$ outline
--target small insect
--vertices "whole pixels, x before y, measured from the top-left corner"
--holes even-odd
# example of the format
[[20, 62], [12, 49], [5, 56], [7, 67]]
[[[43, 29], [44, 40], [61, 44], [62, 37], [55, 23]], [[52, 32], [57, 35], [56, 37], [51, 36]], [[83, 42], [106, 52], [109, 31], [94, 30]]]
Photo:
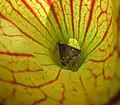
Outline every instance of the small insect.
[[75, 64], [76, 59], [80, 57], [81, 53], [81, 50], [75, 48], [66, 44], [58, 44], [59, 46], [59, 50], [61, 62], [63, 68], [67, 69], [71, 69], [75, 66], [77, 66], [76, 62]]

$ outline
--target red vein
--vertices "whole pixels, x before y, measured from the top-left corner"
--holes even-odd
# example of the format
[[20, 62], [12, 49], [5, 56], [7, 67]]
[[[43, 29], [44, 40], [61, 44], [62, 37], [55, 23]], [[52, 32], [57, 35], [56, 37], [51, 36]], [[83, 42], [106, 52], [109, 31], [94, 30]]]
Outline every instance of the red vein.
[[25, 53], [21, 53], [11, 52], [13, 53], [9, 52], [6, 52], [0, 51], [0, 55], [6, 55], [19, 57], [30, 57], [34, 58], [35, 57], [31, 54]]
[[12, 73], [18, 73], [31, 72], [42, 72], [43, 70], [39, 68], [39, 69], [34, 70], [27, 68], [23, 70], [18, 70], [20, 69], [14, 70], [13, 70], [5, 66], [0, 64], [0, 68], [1, 67]]
[[67, 34], [68, 34], [68, 30], [66, 22], [64, 10], [62, 4], [62, 0], [60, 0], [60, 5], [62, 10], [64, 21]]
[[87, 91], [82, 80], [82, 78], [83, 77], [79, 76], [80, 83], [81, 83], [85, 92], [86, 94], [87, 92]]
[[0, 36], [4, 36], [11, 37], [23, 37], [23, 35], [10, 35], [4, 34], [0, 34]]
[[30, 105], [36, 105], [41, 103], [47, 100], [48, 96], [47, 95], [44, 91], [41, 90], [41, 91], [44, 95], [44, 98], [38, 100], [34, 102], [32, 102], [34, 103]]
[[84, 1], [80, 0], [79, 12], [79, 16], [78, 29], [78, 38], [79, 40], [80, 28], [81, 16], [82, 6], [82, 2]]
[[71, 18], [72, 26], [73, 38], [75, 37], [74, 34], [74, 18], [73, 14], [74, 16], [73, 5], [73, 0], [70, 0], [70, 6], [71, 14]]
[[100, 63], [98, 62], [104, 62], [110, 58], [111, 57], [112, 57], [115, 51], [114, 50], [105, 58], [100, 60], [90, 59], [88, 60], [90, 61], [98, 63], [96, 62]]
[[65, 86], [62, 84], [61, 83], [62, 87], [62, 96], [60, 102], [60, 104], [63, 104], [63, 102], [65, 99]]
[[53, 5], [52, 4], [51, 9], [52, 13], [57, 23], [61, 33], [63, 37], [64, 39], [64, 37], [60, 23], [56, 12]]
[[82, 45], [83, 45], [86, 39], [88, 31], [89, 30], [92, 19], [93, 13], [95, 2], [97, 0], [92, 0], [91, 5], [90, 12], [88, 20], [86, 29], [83, 41]]

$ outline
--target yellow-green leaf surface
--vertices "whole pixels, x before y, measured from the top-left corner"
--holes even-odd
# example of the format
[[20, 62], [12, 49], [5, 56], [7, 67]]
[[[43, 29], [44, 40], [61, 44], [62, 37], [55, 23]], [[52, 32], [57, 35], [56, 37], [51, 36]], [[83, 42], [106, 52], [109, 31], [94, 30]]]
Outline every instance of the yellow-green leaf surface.
[[[120, 5], [119, 0], [0, 0], [0, 105], [117, 105], [119, 101], [120, 75], [120, 32], [120, 11], [119, 9]], [[74, 41], [75, 39], [77, 46], [82, 52], [81, 59], [78, 63], [80, 64], [78, 71], [74, 72], [70, 70], [65, 69], [59, 65], [60, 60], [56, 53], [58, 43], [69, 44], [75, 46]], [[72, 39], [73, 43], [71, 41]]]

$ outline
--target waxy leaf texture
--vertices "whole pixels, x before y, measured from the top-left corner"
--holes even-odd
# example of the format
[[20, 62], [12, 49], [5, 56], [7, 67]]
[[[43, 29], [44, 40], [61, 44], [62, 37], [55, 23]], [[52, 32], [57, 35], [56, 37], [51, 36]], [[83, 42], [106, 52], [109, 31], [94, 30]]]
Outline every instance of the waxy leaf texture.
[[[0, 0], [0, 105], [120, 105], [119, 101], [120, 93], [120, 26], [120, 4], [119, 0]], [[58, 43], [67, 44], [70, 39], [76, 39], [78, 42], [83, 55], [81, 55], [80, 67], [79, 67], [78, 71], [74, 72], [65, 69], [58, 65], [55, 54]]]

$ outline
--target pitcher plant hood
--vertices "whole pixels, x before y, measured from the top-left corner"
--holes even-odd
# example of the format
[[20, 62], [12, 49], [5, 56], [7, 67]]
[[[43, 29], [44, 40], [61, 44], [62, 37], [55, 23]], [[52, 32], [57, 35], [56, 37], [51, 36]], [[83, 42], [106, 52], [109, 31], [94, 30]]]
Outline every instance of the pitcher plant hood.
[[0, 0], [0, 105], [111, 105], [115, 105], [119, 104], [120, 88], [120, 0]]

